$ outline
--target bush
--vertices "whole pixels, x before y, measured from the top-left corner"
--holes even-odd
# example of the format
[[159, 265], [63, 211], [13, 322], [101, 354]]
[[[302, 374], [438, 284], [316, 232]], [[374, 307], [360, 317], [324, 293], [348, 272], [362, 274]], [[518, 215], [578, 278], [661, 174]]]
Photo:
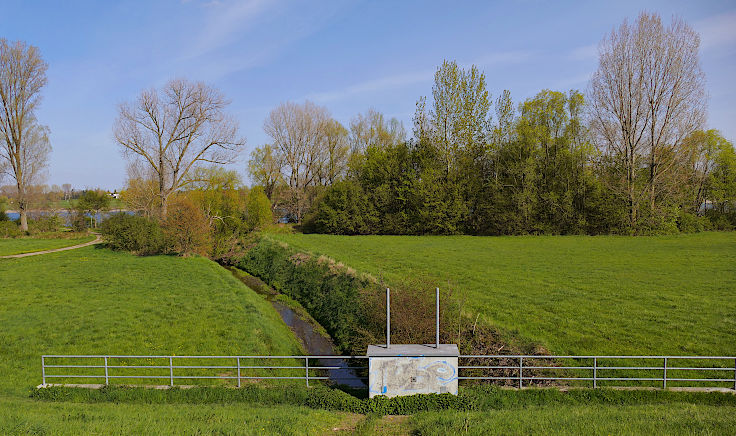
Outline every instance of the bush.
[[59, 216], [55, 214], [49, 215], [43, 215], [37, 218], [38, 219], [29, 220], [29, 233], [37, 233], [56, 232], [62, 229], [64, 225], [63, 220]]
[[736, 227], [736, 212], [724, 212], [717, 210], [714, 209], [706, 211], [706, 216], [712, 224], [711, 225], [713, 230], [730, 231], [734, 230]]
[[172, 251], [181, 255], [197, 254], [206, 256], [212, 245], [212, 241], [209, 223], [201, 209], [196, 206], [189, 198], [182, 196], [176, 198], [169, 204], [167, 215], [162, 227], [168, 243]]
[[691, 213], [683, 212], [678, 219], [678, 227], [680, 232], [687, 233], [696, 233], [711, 229], [712, 225], [707, 217], [700, 217], [696, 215]]
[[251, 190], [248, 196], [246, 204], [246, 209], [247, 223], [250, 229], [255, 229], [262, 228], [272, 223], [273, 221], [273, 216], [271, 206], [271, 202], [265, 194], [262, 187], [258, 186], [254, 186]]
[[89, 226], [90, 221], [87, 216], [83, 212], [76, 210], [69, 209], [69, 214], [70, 224], [73, 230], [77, 232], [82, 232], [87, 230]]
[[107, 246], [115, 250], [128, 251], [142, 255], [150, 255], [162, 253], [166, 250], [165, 238], [162, 230], [156, 221], [144, 217], [122, 213], [113, 215], [101, 223], [100, 230], [105, 237]]
[[10, 238], [20, 236], [21, 234], [20, 228], [16, 222], [8, 220], [9, 221], [0, 221], [0, 238]]

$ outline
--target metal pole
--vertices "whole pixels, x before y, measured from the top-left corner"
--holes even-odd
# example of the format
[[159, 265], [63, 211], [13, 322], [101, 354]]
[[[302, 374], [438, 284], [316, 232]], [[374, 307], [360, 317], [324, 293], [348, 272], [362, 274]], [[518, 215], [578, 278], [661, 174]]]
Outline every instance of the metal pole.
[[736, 359], [734, 359], [734, 390], [736, 390]]
[[390, 289], [386, 287], [386, 348], [390, 348]]
[[45, 367], [45, 359], [43, 355], [42, 358], [42, 383], [45, 387], [46, 384]]
[[594, 388], [597, 388], [597, 359], [598, 358], [594, 357], [593, 380]]
[[309, 373], [308, 358], [305, 357], [305, 372], [306, 386], [309, 387]]
[[519, 357], [519, 375], [518, 386], [520, 390], [522, 387], [522, 375], [523, 361], [523, 357]]
[[169, 360], [170, 366], [169, 364], [170, 370], [170, 386], [174, 387], [173, 368], [173, 357], [171, 356], [170, 355]]
[[663, 389], [666, 389], [667, 385], [667, 359], [665, 356], [664, 360], [663, 375]]
[[237, 385], [239, 389], [241, 386], [241, 372], [240, 363], [240, 359], [238, 356], [237, 361], [237, 372], [238, 378]]
[[105, 385], [109, 385], [108, 370], [108, 357], [106, 356], [104, 357], [105, 375]]
[[438, 286], [436, 289], [436, 344], [435, 348], [439, 349], [440, 339], [440, 292]]

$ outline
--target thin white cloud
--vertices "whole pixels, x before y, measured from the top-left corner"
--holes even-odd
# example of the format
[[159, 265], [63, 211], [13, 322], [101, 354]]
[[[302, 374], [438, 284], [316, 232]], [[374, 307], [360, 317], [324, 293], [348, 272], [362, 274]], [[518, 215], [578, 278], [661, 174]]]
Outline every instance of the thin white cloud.
[[336, 90], [318, 93], [309, 94], [304, 98], [322, 103], [339, 100], [357, 95], [382, 91], [429, 81], [433, 78], [434, 70], [426, 70], [424, 71], [410, 72], [366, 81]]
[[267, 9], [276, 5], [276, 1], [256, 0], [225, 2], [210, 2], [205, 5], [207, 12], [206, 24], [198, 35], [194, 46], [189, 53], [189, 57], [194, 58], [225, 46], [233, 42], [250, 28], [253, 24]]
[[[429, 83], [433, 78], [437, 67], [419, 71], [408, 72], [365, 81], [342, 88], [330, 91], [308, 94], [303, 98], [322, 103], [346, 99], [353, 96], [379, 92], [422, 83]], [[484, 67], [490, 67], [515, 64], [526, 62], [532, 58], [533, 53], [524, 51], [516, 51], [512, 52], [503, 52], [487, 54], [478, 58], [473, 63], [460, 63], [462, 67], [467, 68], [474, 64], [478, 66], [482, 71]]]
[[701, 39], [701, 47], [705, 50], [721, 46], [727, 45], [732, 47], [736, 46], [736, 10], [713, 16], [697, 21], [694, 26], [696, 30], [700, 33]]

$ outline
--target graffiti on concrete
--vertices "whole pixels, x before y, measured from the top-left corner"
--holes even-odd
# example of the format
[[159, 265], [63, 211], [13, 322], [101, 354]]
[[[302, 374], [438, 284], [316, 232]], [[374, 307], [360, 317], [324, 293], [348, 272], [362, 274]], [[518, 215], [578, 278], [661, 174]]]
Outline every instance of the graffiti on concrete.
[[369, 379], [370, 383], [369, 390], [370, 396], [379, 395], [393, 396], [420, 393], [448, 393], [457, 394], [457, 358], [439, 357], [441, 358], [425, 357], [376, 357], [369, 360]]

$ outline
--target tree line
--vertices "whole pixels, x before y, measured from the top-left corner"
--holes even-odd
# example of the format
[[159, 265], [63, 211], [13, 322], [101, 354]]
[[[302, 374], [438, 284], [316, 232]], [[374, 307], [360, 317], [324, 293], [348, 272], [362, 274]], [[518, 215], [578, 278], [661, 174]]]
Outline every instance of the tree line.
[[[222, 167], [235, 162], [246, 146], [237, 122], [228, 111], [230, 102], [219, 90], [202, 82], [176, 78], [157, 89], [143, 90], [135, 99], [120, 105], [113, 128], [114, 138], [128, 162], [128, 179], [122, 196], [128, 206], [150, 219], [166, 222], [170, 201], [177, 204], [177, 213], [196, 205], [214, 238], [230, 244], [238, 232], [275, 219], [299, 223], [307, 231], [344, 234], [641, 234], [731, 228], [736, 224], [736, 160], [733, 147], [717, 130], [704, 130], [706, 108], [705, 77], [699, 65], [699, 35], [679, 18], [666, 25], [657, 14], [642, 13], [632, 24], [626, 21], [604, 38], [599, 45], [599, 64], [585, 92], [542, 90], [534, 96], [515, 103], [507, 90], [492, 98], [484, 73], [475, 66], [465, 67], [446, 60], [436, 70], [431, 96], [418, 99], [410, 133], [399, 121], [372, 110], [355, 116], [346, 127], [332, 117], [326, 108], [311, 102], [286, 102], [272, 110], [263, 124], [270, 141], [251, 152], [247, 170], [257, 190], [248, 190], [237, 175]], [[49, 153], [48, 128], [37, 121], [36, 113], [47, 67], [36, 47], [1, 39], [0, 50], [0, 173], [12, 178], [23, 229], [31, 196], [45, 173]], [[262, 212], [267, 203], [273, 215], [268, 217]]]
[[284, 103], [272, 111], [263, 127], [273, 141], [252, 152], [248, 171], [255, 182], [264, 186], [277, 211], [309, 231], [340, 234], [606, 234], [610, 233], [645, 234], [732, 228], [736, 223], [736, 163], [733, 146], [715, 130], [703, 131], [707, 103], [704, 75], [699, 64], [699, 35], [679, 18], [666, 26], [658, 15], [642, 13], [634, 23], [625, 22], [602, 40], [599, 46], [599, 64], [585, 93], [575, 90], [564, 92], [545, 90], [515, 105], [508, 90], [492, 100], [484, 74], [475, 65], [465, 69], [453, 61], [445, 61], [436, 71], [431, 97], [417, 100], [411, 139], [397, 120], [388, 120], [374, 111], [356, 117], [347, 129], [331, 118], [327, 109], [311, 103]]

